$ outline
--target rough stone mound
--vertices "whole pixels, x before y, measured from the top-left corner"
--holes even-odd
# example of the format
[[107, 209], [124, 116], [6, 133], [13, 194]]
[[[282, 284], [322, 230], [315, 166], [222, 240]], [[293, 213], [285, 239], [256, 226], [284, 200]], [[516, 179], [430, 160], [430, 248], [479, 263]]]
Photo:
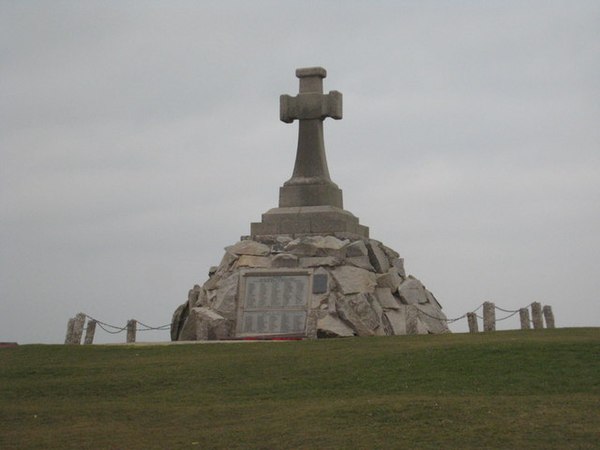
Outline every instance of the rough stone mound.
[[[294, 238], [283, 236], [256, 236], [252, 239], [244, 239], [227, 248], [219, 266], [211, 268], [208, 279], [202, 286], [196, 285], [189, 291], [188, 301], [178, 307], [173, 315], [171, 327], [171, 340], [215, 340], [239, 338], [244, 286], [243, 280], [247, 273], [271, 275], [303, 273], [312, 280], [304, 316], [296, 316], [301, 335], [311, 338], [438, 333], [449, 332], [440, 304], [419, 280], [405, 273], [403, 260], [397, 252], [372, 239], [313, 235]], [[264, 330], [268, 330], [269, 325], [261, 321], [276, 320], [265, 313], [259, 320]], [[261, 337], [260, 329], [254, 336]], [[271, 331], [264, 335], [277, 335]]]

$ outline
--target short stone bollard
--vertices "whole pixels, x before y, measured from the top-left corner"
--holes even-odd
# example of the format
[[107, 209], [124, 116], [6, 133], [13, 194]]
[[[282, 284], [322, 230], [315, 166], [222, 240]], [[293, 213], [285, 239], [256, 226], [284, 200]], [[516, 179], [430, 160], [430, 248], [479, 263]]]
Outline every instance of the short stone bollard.
[[531, 325], [530, 321], [529, 310], [526, 308], [520, 308], [519, 310], [520, 324], [522, 330], [531, 329]]
[[555, 328], [555, 324], [554, 317], [551, 306], [547, 305], [546, 304], [543, 308], [543, 315], [545, 320], [546, 326], [546, 328], [551, 328], [551, 329]]
[[495, 314], [495, 306], [493, 302], [484, 302], [483, 307], [483, 330], [486, 332], [491, 331], [495, 331], [496, 327]]
[[406, 310], [406, 331], [407, 335], [413, 335], [418, 334], [418, 311], [416, 305], [407, 305]]
[[71, 344], [73, 340], [73, 332], [75, 324], [75, 318], [69, 318], [67, 326], [67, 330], [64, 344]]
[[88, 321], [84, 340], [84, 345], [89, 345], [93, 343], [96, 327], [97, 321], [92, 319]]
[[126, 342], [129, 343], [135, 343], [136, 341], [136, 335], [137, 321], [134, 319], [132, 319], [127, 322], [127, 333]]
[[531, 304], [531, 308], [532, 320], [534, 329], [543, 329], [544, 327], [543, 323], [542, 308], [541, 304], [538, 302], [534, 302]]
[[74, 319], [74, 324], [71, 344], [80, 345], [81, 341], [86, 318], [86, 315], [82, 313], [78, 313]]
[[469, 330], [470, 333], [478, 333], [478, 326], [477, 317], [476, 313], [472, 312], [468, 312], [470, 313], [467, 313], [467, 318]]

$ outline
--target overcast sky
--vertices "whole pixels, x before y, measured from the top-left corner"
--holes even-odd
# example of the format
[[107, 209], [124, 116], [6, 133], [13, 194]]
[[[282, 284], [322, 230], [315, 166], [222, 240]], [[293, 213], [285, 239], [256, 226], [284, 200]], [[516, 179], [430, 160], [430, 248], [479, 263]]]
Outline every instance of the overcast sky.
[[[377, 2], [207, 1], [121, 2], [0, 1], [0, 341], [62, 343], [68, 318], [81, 311], [109, 323], [122, 325], [131, 317], [151, 325], [169, 324], [173, 310], [186, 299], [188, 289], [205, 281], [208, 268], [221, 260], [224, 247], [235, 243], [264, 212], [278, 204], [278, 187], [292, 175], [298, 125], [279, 122], [279, 94], [297, 94], [296, 68], [320, 65], [328, 70], [324, 90], [340, 90], [344, 96], [344, 120], [325, 122], [325, 140], [331, 177], [344, 191], [344, 206], [370, 228], [372, 237], [401, 252], [407, 269], [435, 293], [448, 317], [459, 316], [489, 299], [510, 310], [538, 301], [553, 306], [557, 326], [599, 326], [600, 314], [600, 3], [596, 1], [516, 1]], [[140, 340], [168, 340], [168, 332], [139, 335]], [[96, 342], [124, 340], [123, 334], [114, 338], [99, 330]], [[518, 317], [502, 322], [504, 328], [518, 328]], [[450, 327], [456, 332], [467, 329], [463, 320]]]

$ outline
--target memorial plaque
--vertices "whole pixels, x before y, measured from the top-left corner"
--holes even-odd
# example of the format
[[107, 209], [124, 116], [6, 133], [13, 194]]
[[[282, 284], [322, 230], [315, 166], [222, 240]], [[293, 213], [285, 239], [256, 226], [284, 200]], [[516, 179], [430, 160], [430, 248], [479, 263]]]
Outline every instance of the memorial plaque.
[[328, 289], [328, 275], [324, 274], [315, 274], [313, 277], [313, 294], [319, 294], [326, 293]]
[[289, 335], [304, 335], [306, 331], [307, 317], [310, 289], [310, 272], [306, 271], [298, 272], [269, 272], [260, 271], [243, 273], [244, 284], [238, 317], [237, 331], [238, 336]]

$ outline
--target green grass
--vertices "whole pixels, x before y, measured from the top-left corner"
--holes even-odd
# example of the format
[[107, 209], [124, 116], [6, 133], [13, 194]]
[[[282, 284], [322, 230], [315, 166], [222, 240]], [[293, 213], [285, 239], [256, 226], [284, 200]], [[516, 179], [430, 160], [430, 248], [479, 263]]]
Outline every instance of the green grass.
[[52, 346], [32, 345], [0, 349], [0, 449], [53, 448], [98, 449], [261, 448], [528, 448], [600, 448], [600, 328], [567, 329], [430, 336], [383, 337], [297, 342], [158, 346]]

